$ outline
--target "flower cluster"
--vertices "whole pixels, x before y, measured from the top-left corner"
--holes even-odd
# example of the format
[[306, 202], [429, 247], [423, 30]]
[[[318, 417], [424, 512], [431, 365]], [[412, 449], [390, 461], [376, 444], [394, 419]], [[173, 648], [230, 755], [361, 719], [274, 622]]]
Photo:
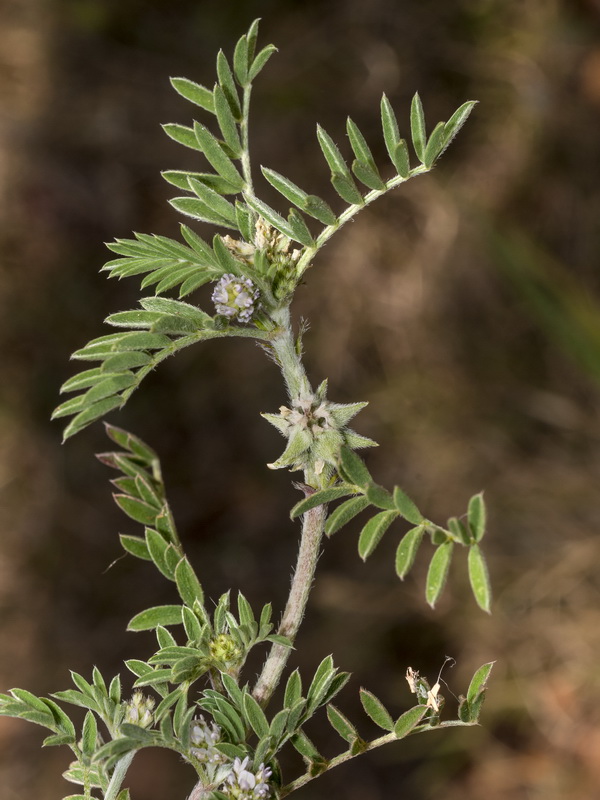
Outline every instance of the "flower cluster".
[[265, 800], [271, 796], [271, 791], [268, 781], [273, 771], [261, 763], [257, 771], [253, 772], [248, 769], [250, 758], [246, 757], [241, 761], [237, 756], [233, 762], [232, 768], [222, 789], [233, 800]]
[[240, 322], [249, 322], [255, 311], [259, 293], [257, 289], [249, 278], [239, 278], [232, 274], [225, 274], [217, 283], [212, 294], [212, 300], [218, 313], [232, 320], [236, 319]]

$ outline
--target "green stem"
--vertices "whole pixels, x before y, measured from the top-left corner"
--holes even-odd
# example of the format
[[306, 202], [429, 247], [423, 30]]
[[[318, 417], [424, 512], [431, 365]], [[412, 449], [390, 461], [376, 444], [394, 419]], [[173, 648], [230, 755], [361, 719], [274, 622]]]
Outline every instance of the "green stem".
[[133, 751], [128, 753], [119, 760], [115, 767], [106, 792], [104, 796], [104, 800], [116, 800], [121, 788], [122, 783], [125, 777], [127, 771], [135, 755], [135, 751]]
[[398, 175], [386, 182], [385, 188], [372, 190], [365, 195], [361, 204], [354, 204], [345, 209], [334, 224], [326, 226], [317, 238], [314, 246], [305, 248], [297, 264], [297, 273], [299, 278], [309, 266], [316, 253], [338, 230], [366, 206], [370, 204], [389, 191], [416, 176], [430, 171], [431, 168], [423, 165], [412, 170], [406, 178]]

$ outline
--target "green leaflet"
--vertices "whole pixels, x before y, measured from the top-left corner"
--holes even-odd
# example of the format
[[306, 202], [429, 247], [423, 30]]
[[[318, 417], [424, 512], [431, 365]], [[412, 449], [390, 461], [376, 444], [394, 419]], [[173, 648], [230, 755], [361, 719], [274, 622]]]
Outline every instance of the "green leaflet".
[[393, 495], [394, 504], [402, 517], [414, 525], [420, 525], [423, 521], [423, 517], [415, 504], [401, 488], [395, 487]]
[[235, 206], [224, 198], [214, 189], [192, 177], [189, 177], [189, 187], [205, 205], [230, 224], [228, 225], [236, 230], [237, 227], [237, 220]]
[[444, 149], [444, 134], [445, 122], [439, 122], [434, 129], [427, 142], [423, 157], [423, 162], [426, 167], [430, 168]]
[[154, 629], [158, 626], [169, 626], [182, 624], [182, 607], [179, 605], [164, 605], [147, 609], [134, 616], [130, 621], [127, 627], [128, 631], [141, 631]]
[[288, 223], [293, 233], [293, 238], [302, 244], [306, 247], [312, 248], [316, 246], [316, 243], [302, 216], [295, 208], [291, 208], [288, 217]]
[[221, 49], [217, 56], [217, 74], [219, 84], [223, 91], [231, 110], [236, 120], [241, 120], [242, 116], [241, 107], [238, 93], [231, 68], [225, 55]]
[[245, 87], [248, 85], [249, 79], [250, 57], [248, 35], [243, 35], [238, 41], [234, 50], [233, 65], [233, 69], [235, 77], [240, 86]]
[[177, 197], [169, 200], [170, 205], [176, 210], [185, 215], [193, 218], [199, 221], [230, 228], [237, 229], [237, 224], [226, 217], [222, 216], [210, 205], [199, 198], [187, 197]]
[[336, 216], [326, 202], [320, 198], [316, 196], [308, 194], [289, 179], [272, 170], [262, 167], [261, 170], [266, 179], [288, 200], [302, 210], [327, 225], [334, 225], [337, 220]]
[[363, 135], [357, 126], [349, 116], [347, 119], [347, 133], [355, 156], [358, 161], [371, 167], [376, 172], [375, 162], [371, 151]]
[[255, 699], [249, 693], [245, 693], [243, 697], [243, 708], [246, 719], [253, 731], [260, 737], [268, 735], [269, 731], [269, 724], [265, 715], [262, 709]]
[[230, 104], [221, 86], [216, 85], [214, 89], [214, 102], [215, 110], [219, 126], [225, 142], [234, 157], [239, 158], [242, 153], [242, 146], [237, 126], [236, 120], [232, 112]]
[[317, 125], [317, 137], [324, 156], [333, 174], [341, 175], [351, 180], [350, 172], [346, 163], [339, 150], [327, 132], [319, 125]]
[[415, 93], [412, 101], [410, 118], [412, 141], [415, 152], [420, 161], [424, 161], [426, 138], [425, 118], [421, 101], [418, 93]]
[[248, 205], [258, 214], [262, 217], [280, 232], [292, 239], [297, 240], [296, 234], [290, 224], [279, 214], [273, 209], [265, 203], [254, 197], [246, 196], [245, 199]]
[[355, 160], [352, 165], [352, 171], [359, 181], [369, 188], [378, 191], [384, 191], [386, 187], [377, 170], [370, 165], [357, 160]]
[[221, 176], [212, 173], [198, 172], [179, 170], [168, 170], [161, 172], [162, 177], [170, 184], [180, 189], [189, 190], [189, 180], [193, 179], [212, 189], [220, 195], [234, 194], [238, 194], [238, 189], [227, 182]]
[[199, 148], [204, 154], [211, 165], [221, 177], [241, 191], [245, 184], [243, 179], [231, 160], [226, 154], [222, 146], [218, 141], [208, 130], [205, 126], [195, 121], [194, 126], [195, 135]]
[[285, 690], [284, 699], [284, 707], [290, 709], [301, 699], [302, 689], [302, 681], [300, 675], [299, 670], [295, 669], [288, 679]]
[[385, 488], [374, 483], [370, 483], [367, 487], [366, 496], [371, 504], [379, 508], [386, 510], [396, 510], [394, 501], [390, 493]]
[[361, 703], [365, 712], [377, 725], [385, 730], [390, 731], [394, 730], [394, 722], [391, 716], [381, 701], [373, 694], [364, 689], [360, 689], [360, 697]]
[[369, 500], [363, 496], [351, 498], [338, 506], [332, 513], [327, 520], [325, 528], [326, 535], [329, 537], [339, 530], [369, 505]]
[[163, 129], [168, 136], [176, 142], [189, 148], [202, 151], [202, 147], [197, 138], [192, 128], [178, 124], [173, 124], [169, 123], [162, 125]]
[[339, 735], [347, 741], [351, 742], [359, 738], [357, 730], [343, 714], [336, 707], [331, 704], [327, 705], [327, 716], [330, 723]]
[[473, 594], [480, 608], [490, 614], [491, 598], [491, 588], [487, 566], [484, 557], [478, 544], [474, 544], [469, 547], [468, 564], [469, 579], [472, 588]]
[[428, 711], [428, 707], [425, 705], [418, 705], [405, 712], [399, 717], [394, 726], [394, 732], [397, 738], [400, 739], [410, 734], [422, 720], [425, 715]]
[[395, 566], [398, 576], [402, 581], [413, 565], [416, 555], [424, 534], [424, 527], [417, 526], [406, 533], [398, 546], [396, 553]]
[[117, 504], [125, 514], [136, 521], [146, 525], [154, 525], [157, 513], [156, 508], [137, 498], [126, 495], [115, 494], [114, 499]]
[[479, 493], [470, 499], [468, 507], [468, 524], [471, 532], [476, 542], [480, 542], [485, 533], [487, 516], [483, 493]]
[[359, 537], [358, 550], [360, 556], [364, 561], [372, 553], [391, 524], [398, 516], [397, 512], [393, 511], [381, 511], [369, 520], [363, 528]]
[[249, 71], [248, 79], [250, 82], [254, 80], [266, 64], [272, 55], [277, 52], [277, 48], [273, 45], [267, 45], [259, 52], [253, 62], [252, 66]]
[[495, 663], [494, 661], [489, 663], [485, 664], [476, 671], [470, 683], [467, 693], [467, 700], [470, 702], [474, 701], [479, 694], [484, 691], [491, 671]]
[[215, 105], [213, 93], [209, 89], [186, 78], [177, 78], [170, 78], [171, 85], [181, 96], [211, 113], [215, 113]]
[[185, 604], [189, 607], [193, 607], [195, 602], [198, 602], [202, 607], [204, 596], [201, 585], [193, 569], [186, 558], [182, 558], [175, 571], [175, 578], [178, 590], [181, 597]]
[[345, 446], [341, 448], [340, 457], [340, 469], [344, 477], [351, 483], [361, 487], [365, 487], [372, 482], [372, 478], [361, 458], [348, 447]]
[[477, 101], [467, 101], [460, 106], [446, 123], [444, 129], [444, 147], [447, 147], [465, 123], [474, 107], [477, 103]]
[[290, 514], [291, 518], [294, 519], [311, 509], [340, 498], [355, 493], [352, 487], [344, 486], [339, 486], [317, 491], [295, 505]]
[[444, 587], [447, 577], [454, 546], [454, 542], [446, 542], [437, 548], [431, 560], [426, 581], [426, 600], [433, 609]]
[[120, 396], [112, 396], [104, 399], [87, 407], [76, 415], [65, 429], [63, 436], [63, 441], [81, 430], [92, 422], [102, 417], [110, 411], [122, 405], [123, 402]]

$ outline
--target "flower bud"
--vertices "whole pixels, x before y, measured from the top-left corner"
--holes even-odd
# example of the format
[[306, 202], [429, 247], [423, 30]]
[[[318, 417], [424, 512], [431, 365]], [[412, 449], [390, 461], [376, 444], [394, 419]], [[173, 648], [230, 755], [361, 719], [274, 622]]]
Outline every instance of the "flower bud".
[[141, 691], [135, 691], [131, 699], [126, 705], [125, 709], [124, 722], [131, 723], [143, 728], [149, 728], [153, 723], [153, 711], [155, 704], [154, 698], [148, 696], [144, 696]]
[[219, 634], [216, 638], [210, 641], [209, 647], [212, 658], [216, 661], [227, 664], [238, 663], [242, 656], [242, 651], [231, 636], [227, 634]]

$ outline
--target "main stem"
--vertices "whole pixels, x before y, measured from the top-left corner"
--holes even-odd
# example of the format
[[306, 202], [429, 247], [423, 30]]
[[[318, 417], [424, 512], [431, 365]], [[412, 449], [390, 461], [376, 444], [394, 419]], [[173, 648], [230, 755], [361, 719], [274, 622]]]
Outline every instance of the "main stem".
[[[287, 602], [277, 634], [285, 636], [293, 642], [303, 619], [317, 564], [326, 516], [326, 506], [319, 506], [308, 511], [303, 518], [300, 546]], [[301, 356], [294, 340], [288, 308], [281, 309], [274, 317], [280, 327], [272, 342], [274, 354], [281, 369], [292, 404], [302, 398], [310, 397], [313, 393], [301, 360]], [[266, 705], [278, 684], [292, 649], [279, 644], [273, 644], [253, 692], [253, 696], [261, 705]], [[305, 482], [309, 485], [311, 476], [305, 471]]]

